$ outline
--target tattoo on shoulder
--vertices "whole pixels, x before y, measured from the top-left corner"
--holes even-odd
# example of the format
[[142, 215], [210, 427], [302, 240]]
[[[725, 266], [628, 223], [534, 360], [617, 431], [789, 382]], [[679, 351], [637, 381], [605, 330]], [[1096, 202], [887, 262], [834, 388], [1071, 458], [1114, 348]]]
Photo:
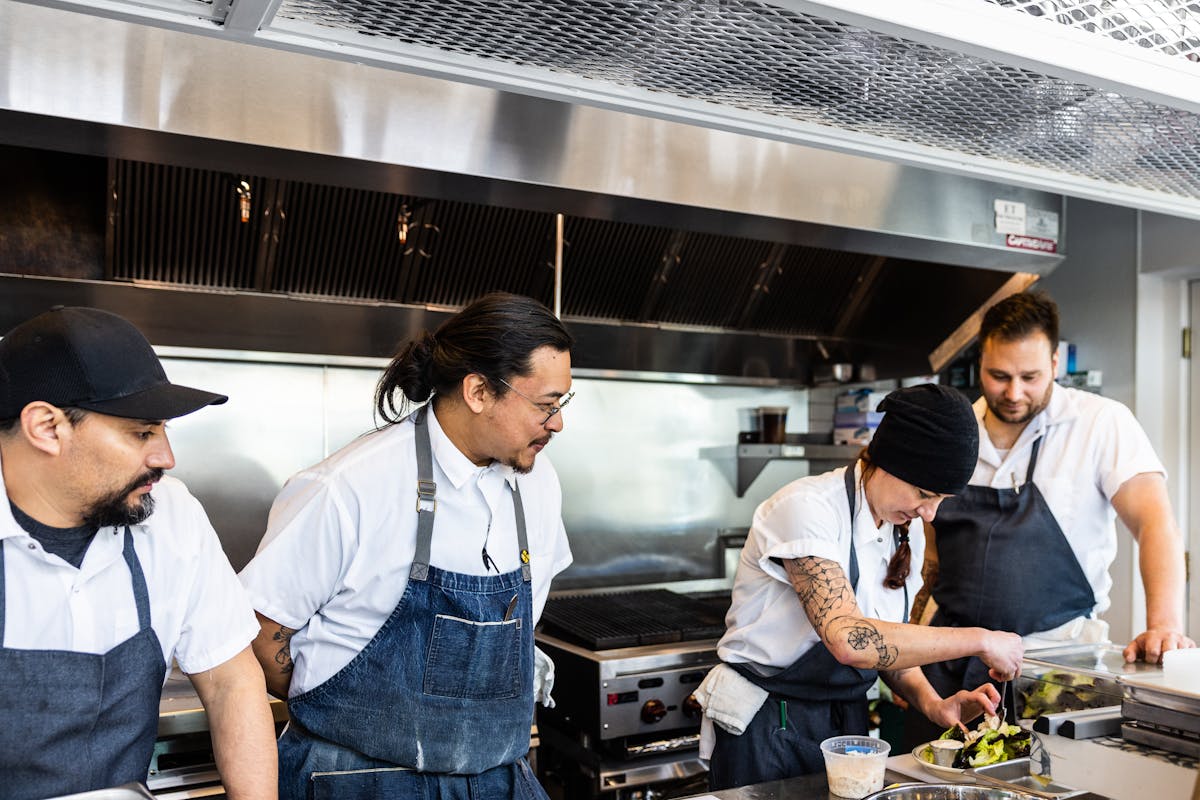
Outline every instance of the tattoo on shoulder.
[[852, 587], [840, 565], [831, 560], [814, 557], [785, 560], [784, 565], [790, 580], [812, 624], [826, 641], [842, 635], [853, 649], [863, 651], [874, 649], [877, 653], [875, 669], [887, 669], [897, 662], [898, 648], [889, 643], [873, 622], [860, 616], [856, 609]]
[[275, 655], [274, 659], [279, 668], [280, 674], [290, 674], [293, 670], [293, 664], [290, 652], [290, 641], [296, 630], [281, 625], [278, 631], [273, 634], [272, 640], [280, 644], [280, 648]]

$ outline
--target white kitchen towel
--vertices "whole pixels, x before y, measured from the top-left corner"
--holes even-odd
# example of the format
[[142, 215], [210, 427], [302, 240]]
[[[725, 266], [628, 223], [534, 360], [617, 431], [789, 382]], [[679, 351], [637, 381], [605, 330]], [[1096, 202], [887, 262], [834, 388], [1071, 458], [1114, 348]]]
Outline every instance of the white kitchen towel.
[[555, 702], [551, 696], [555, 680], [555, 666], [551, 658], [535, 646], [534, 659], [534, 695], [535, 701], [540, 703], [546, 708], [555, 708]]
[[721, 663], [710, 671], [693, 694], [703, 710], [706, 716], [723, 729], [734, 735], [741, 735], [768, 697], [768, 692], [748, 680], [729, 665]]

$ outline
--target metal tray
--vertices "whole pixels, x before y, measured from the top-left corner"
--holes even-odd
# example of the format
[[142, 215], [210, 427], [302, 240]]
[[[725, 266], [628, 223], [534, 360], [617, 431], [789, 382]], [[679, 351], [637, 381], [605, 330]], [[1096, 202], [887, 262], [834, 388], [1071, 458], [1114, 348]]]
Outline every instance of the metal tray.
[[986, 783], [1048, 800], [1061, 800], [1083, 794], [1086, 790], [1065, 786], [1030, 772], [1030, 761], [1027, 757], [969, 769], [964, 774]]
[[1123, 647], [1110, 643], [1100, 643], [1028, 650], [1024, 655], [1024, 661], [1036, 665], [1088, 675], [1093, 677], [1111, 679], [1134, 675], [1163, 674], [1161, 666], [1140, 661], [1129, 663], [1124, 662]]
[[1139, 675], [1122, 677], [1119, 681], [1128, 699], [1154, 706], [1194, 715], [1200, 715], [1200, 692], [1194, 683], [1184, 684], [1170, 680], [1163, 673], [1153, 675]]

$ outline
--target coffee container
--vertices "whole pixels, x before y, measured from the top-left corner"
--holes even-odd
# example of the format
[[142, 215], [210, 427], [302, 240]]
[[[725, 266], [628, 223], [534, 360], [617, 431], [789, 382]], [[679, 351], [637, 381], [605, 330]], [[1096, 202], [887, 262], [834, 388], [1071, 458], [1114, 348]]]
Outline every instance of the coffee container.
[[761, 421], [761, 442], [771, 444], [783, 444], [786, 440], [786, 422], [788, 407], [767, 406], [758, 408]]

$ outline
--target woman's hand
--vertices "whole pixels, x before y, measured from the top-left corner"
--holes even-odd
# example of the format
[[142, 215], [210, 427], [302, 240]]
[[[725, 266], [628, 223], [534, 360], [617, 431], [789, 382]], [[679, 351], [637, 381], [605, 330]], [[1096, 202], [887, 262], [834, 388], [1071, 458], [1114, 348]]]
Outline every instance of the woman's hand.
[[978, 656], [989, 668], [989, 675], [998, 682], [1010, 681], [1019, 675], [1024, 651], [1022, 638], [1014, 633], [983, 630], [983, 645]]
[[994, 685], [987, 683], [972, 691], [961, 690], [955, 694], [939, 701], [924, 711], [930, 721], [944, 728], [959, 726], [965, 728], [965, 724], [984, 713], [994, 714], [1000, 702], [1000, 695]]

